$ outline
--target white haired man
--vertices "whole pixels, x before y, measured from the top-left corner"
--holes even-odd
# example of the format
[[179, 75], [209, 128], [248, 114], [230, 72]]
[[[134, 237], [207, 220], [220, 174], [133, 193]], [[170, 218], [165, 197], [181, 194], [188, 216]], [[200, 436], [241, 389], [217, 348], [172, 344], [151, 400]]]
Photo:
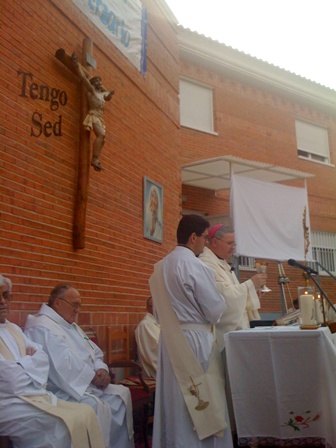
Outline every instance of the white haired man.
[[15, 448], [86, 448], [95, 447], [104, 448], [104, 441], [94, 412], [89, 406], [64, 402], [51, 393], [46, 391], [45, 386], [47, 382], [49, 367], [48, 358], [39, 345], [34, 343], [27, 338], [19, 327], [7, 320], [11, 296], [12, 286], [10, 279], [0, 275], [0, 435], [9, 436]]
[[43, 304], [36, 315], [28, 315], [24, 332], [34, 341], [42, 345], [49, 358], [50, 366], [48, 388], [60, 398], [69, 401], [73, 401], [87, 404], [94, 408], [103, 431], [106, 447], [130, 448], [134, 447], [133, 434], [132, 407], [129, 389], [125, 386], [110, 384], [111, 380], [107, 366], [103, 361], [103, 353], [98, 346], [88, 339], [86, 335], [76, 323], [81, 303], [79, 291], [69, 284], [60, 284], [53, 288], [49, 297], [48, 304]]
[[231, 331], [250, 327], [249, 321], [260, 319], [259, 311], [260, 303], [257, 291], [260, 287], [266, 283], [267, 275], [262, 273], [256, 274], [244, 282], [240, 283], [228, 262], [234, 254], [235, 246], [235, 238], [232, 226], [221, 224], [215, 224], [209, 229], [207, 247], [205, 247], [199, 258], [215, 272], [217, 289], [225, 297], [228, 308], [216, 326], [218, 343], [223, 350], [224, 344], [224, 334]]

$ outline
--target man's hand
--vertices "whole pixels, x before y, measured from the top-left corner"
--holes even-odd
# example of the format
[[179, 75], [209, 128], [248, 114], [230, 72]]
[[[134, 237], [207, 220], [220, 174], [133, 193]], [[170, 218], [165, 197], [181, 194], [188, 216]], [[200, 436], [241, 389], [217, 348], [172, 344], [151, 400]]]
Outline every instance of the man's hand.
[[26, 347], [26, 355], [30, 356], [34, 355], [34, 354], [36, 351], [36, 349], [32, 347]]
[[114, 90], [112, 91], [108, 91], [108, 92], [104, 97], [105, 100], [108, 101], [112, 99], [112, 97], [114, 94], [115, 93]]
[[267, 274], [265, 273], [258, 273], [251, 277], [252, 282], [253, 282], [256, 289], [257, 290], [261, 288], [262, 286], [266, 284], [267, 280]]
[[92, 381], [92, 384], [96, 386], [97, 388], [104, 389], [110, 384], [111, 380], [109, 373], [104, 369], [98, 369]]

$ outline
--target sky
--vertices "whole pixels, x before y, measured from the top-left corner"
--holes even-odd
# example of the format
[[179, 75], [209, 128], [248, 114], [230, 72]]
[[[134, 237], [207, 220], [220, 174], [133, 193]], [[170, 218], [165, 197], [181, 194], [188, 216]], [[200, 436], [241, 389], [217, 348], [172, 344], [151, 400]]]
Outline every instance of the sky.
[[239, 50], [289, 71], [336, 90], [336, 35], [335, 30], [336, 0], [165, 0], [180, 24], [185, 27]]

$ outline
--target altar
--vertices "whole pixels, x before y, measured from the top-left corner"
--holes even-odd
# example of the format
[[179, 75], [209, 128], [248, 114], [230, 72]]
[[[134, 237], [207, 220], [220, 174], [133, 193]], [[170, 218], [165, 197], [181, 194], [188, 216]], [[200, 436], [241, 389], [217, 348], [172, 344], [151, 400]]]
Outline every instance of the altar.
[[232, 332], [225, 335], [226, 357], [236, 423], [239, 446], [280, 446], [291, 447], [295, 446], [336, 448], [336, 335], [331, 334], [328, 328], [324, 327], [316, 330], [302, 330], [297, 326], [278, 327], [262, 327]]

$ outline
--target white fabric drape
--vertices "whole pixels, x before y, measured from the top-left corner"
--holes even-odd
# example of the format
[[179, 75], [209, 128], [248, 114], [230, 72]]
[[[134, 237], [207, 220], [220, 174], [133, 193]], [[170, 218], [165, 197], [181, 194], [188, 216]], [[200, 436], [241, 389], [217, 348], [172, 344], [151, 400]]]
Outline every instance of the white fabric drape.
[[[278, 327], [263, 327], [232, 332], [225, 335], [226, 355], [238, 434], [238, 438], [251, 442], [259, 439], [261, 447], [267, 438], [273, 438], [272, 446], [313, 446], [319, 440], [325, 443], [318, 443], [319, 446], [336, 447], [336, 395], [335, 382], [336, 360], [335, 334], [331, 334], [327, 326], [316, 330], [302, 330], [297, 326]], [[311, 444], [307, 443], [311, 437]]]
[[[268, 259], [281, 260], [292, 258], [299, 260], [305, 260], [305, 237], [304, 226], [306, 226], [306, 235], [310, 238], [310, 227], [308, 201], [306, 188], [297, 188], [258, 180], [238, 175], [232, 176], [231, 205], [235, 230], [236, 244], [236, 250], [238, 255], [248, 256]], [[311, 243], [309, 245], [306, 260], [312, 260]]]

